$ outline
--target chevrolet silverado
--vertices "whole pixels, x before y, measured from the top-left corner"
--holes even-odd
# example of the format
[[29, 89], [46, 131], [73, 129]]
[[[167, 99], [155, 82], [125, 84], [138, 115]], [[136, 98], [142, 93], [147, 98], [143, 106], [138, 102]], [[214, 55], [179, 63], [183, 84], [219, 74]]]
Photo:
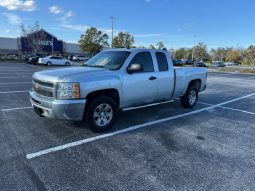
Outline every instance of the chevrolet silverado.
[[34, 108], [35, 112], [41, 116], [59, 119], [77, 121], [86, 120], [90, 129], [97, 132], [101, 132], [107, 130], [112, 127], [118, 115], [119, 110], [124, 110], [128, 108], [147, 105], [153, 103], [158, 103], [170, 100], [174, 98], [179, 98], [182, 105], [186, 108], [191, 108], [195, 106], [198, 98], [198, 93], [206, 89], [207, 71], [205, 68], [196, 68], [180, 67], [174, 68], [170, 53], [165, 50], [139, 49], [110, 49], [101, 52], [96, 55], [79, 67], [62, 68], [39, 71], [33, 74], [32, 87], [30, 94], [30, 100]]

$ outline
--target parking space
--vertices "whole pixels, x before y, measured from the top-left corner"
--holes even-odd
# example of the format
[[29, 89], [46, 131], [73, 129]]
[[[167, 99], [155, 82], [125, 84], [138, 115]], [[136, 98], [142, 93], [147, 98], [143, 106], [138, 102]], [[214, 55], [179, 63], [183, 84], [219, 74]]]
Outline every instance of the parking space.
[[[0, 93], [1, 91], [0, 95], [14, 92], [21, 91], [29, 91], [30, 87], [31, 88], [31, 76], [29, 80], [30, 82], [30, 83], [20, 83], [16, 84], [12, 83], [11, 85], [7, 83], [3, 84], [1, 84], [0, 89]], [[31, 73], [30, 75], [32, 75]]]
[[246, 111], [255, 113], [255, 96], [253, 97], [248, 98], [245, 100], [241, 101], [237, 103], [235, 103], [227, 104], [226, 107], [230, 107], [242, 110], [246, 110]]
[[0, 63], [0, 189], [9, 190], [145, 190], [255, 190], [255, 184], [255, 125], [255, 88], [253, 75], [228, 74], [211, 72], [208, 76], [208, 87], [206, 91], [200, 94], [199, 102], [194, 109], [183, 109], [178, 100], [157, 106], [122, 112], [116, 124], [112, 130], [104, 134], [98, 134], [91, 132], [83, 122], [69, 122], [45, 118], [41, 118], [34, 113], [28, 98], [28, 92], [31, 87], [31, 73], [48, 68], [16, 63]]

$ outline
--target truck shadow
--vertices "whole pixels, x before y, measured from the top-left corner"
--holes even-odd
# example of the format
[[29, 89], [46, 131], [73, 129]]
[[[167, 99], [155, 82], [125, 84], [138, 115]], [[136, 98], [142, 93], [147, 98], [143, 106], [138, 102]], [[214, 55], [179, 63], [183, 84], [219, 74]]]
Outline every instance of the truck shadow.
[[[131, 127], [137, 125], [146, 123], [165, 118], [185, 113], [193, 110], [191, 109], [184, 109], [179, 102], [179, 100], [176, 100], [173, 102], [159, 105], [155, 106], [137, 109], [133, 110], [125, 111], [120, 111], [118, 118], [116, 121], [115, 125], [108, 131], [106, 132], [112, 132], [123, 129]], [[68, 123], [72, 126], [76, 128], [82, 128], [89, 129], [89, 128], [86, 122], [66, 122]], [[198, 108], [202, 107], [197, 105], [194, 109]]]

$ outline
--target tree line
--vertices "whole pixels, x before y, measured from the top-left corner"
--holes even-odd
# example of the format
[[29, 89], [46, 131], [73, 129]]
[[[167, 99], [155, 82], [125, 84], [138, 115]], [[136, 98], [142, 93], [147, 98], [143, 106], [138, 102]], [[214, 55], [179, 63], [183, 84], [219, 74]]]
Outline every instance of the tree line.
[[[226, 47], [222, 47], [214, 48], [209, 50], [206, 44], [199, 42], [198, 44], [191, 48], [170, 49], [171, 54], [174, 59], [186, 59], [195, 61], [199, 61], [201, 60], [206, 62], [219, 61], [230, 62], [234, 62], [240, 64], [250, 65], [254, 65], [255, 61], [255, 46], [252, 45], [245, 49], [240, 48]], [[100, 52], [103, 47], [110, 47], [108, 42], [109, 36], [105, 33], [93, 27], [88, 29], [82, 34], [79, 41], [81, 49], [84, 51], [91, 52], [92, 55], [94, 55], [99, 52]], [[111, 47], [116, 48], [136, 48], [135, 46], [134, 45], [135, 41], [133, 36], [127, 32], [120, 32], [113, 38]], [[155, 45], [151, 45], [148, 47], [139, 46], [138, 48], [162, 49], [165, 48], [163, 42], [160, 42]]]
[[[105, 33], [104, 32], [97, 29], [97, 28], [92, 27], [88, 29], [87, 29], [84, 34], [83, 33], [80, 37], [79, 44], [80, 42], [80, 48], [84, 51], [89, 52], [93, 55], [101, 51], [103, 47], [109, 47], [109, 43], [108, 42], [109, 36]], [[146, 48], [142, 46], [136, 47], [134, 45], [135, 41], [133, 36], [127, 32], [120, 32], [113, 38], [111, 46], [113, 48]], [[163, 42], [160, 42], [155, 45], [151, 45], [147, 48], [157, 49], [161, 49], [165, 48]]]
[[198, 61], [202, 60], [206, 62], [218, 61], [229, 62], [234, 62], [239, 64], [250, 65], [254, 65], [255, 61], [255, 46], [252, 45], [245, 49], [244, 48], [224, 47], [213, 48], [209, 50], [208, 49], [206, 44], [200, 42], [195, 46], [192, 48], [181, 48], [174, 50], [175, 49], [170, 50], [172, 54], [175, 59], [192, 59]]

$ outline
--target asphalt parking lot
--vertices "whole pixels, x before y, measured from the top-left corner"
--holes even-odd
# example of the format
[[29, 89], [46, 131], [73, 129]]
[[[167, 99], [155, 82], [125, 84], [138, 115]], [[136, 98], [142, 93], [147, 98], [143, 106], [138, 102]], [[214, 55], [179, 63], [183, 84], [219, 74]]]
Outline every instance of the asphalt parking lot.
[[31, 75], [36, 72], [48, 67], [16, 63], [0, 63], [0, 190], [154, 190], [255, 190], [255, 75], [216, 73], [210, 72], [208, 78], [208, 87], [206, 91], [200, 94], [199, 102], [193, 110], [182, 108], [178, 100], [162, 105], [123, 112], [111, 132], [103, 134], [97, 134], [90, 131], [84, 123], [75, 123], [45, 118], [41, 118], [34, 113], [28, 98], [28, 92], [31, 87]]

